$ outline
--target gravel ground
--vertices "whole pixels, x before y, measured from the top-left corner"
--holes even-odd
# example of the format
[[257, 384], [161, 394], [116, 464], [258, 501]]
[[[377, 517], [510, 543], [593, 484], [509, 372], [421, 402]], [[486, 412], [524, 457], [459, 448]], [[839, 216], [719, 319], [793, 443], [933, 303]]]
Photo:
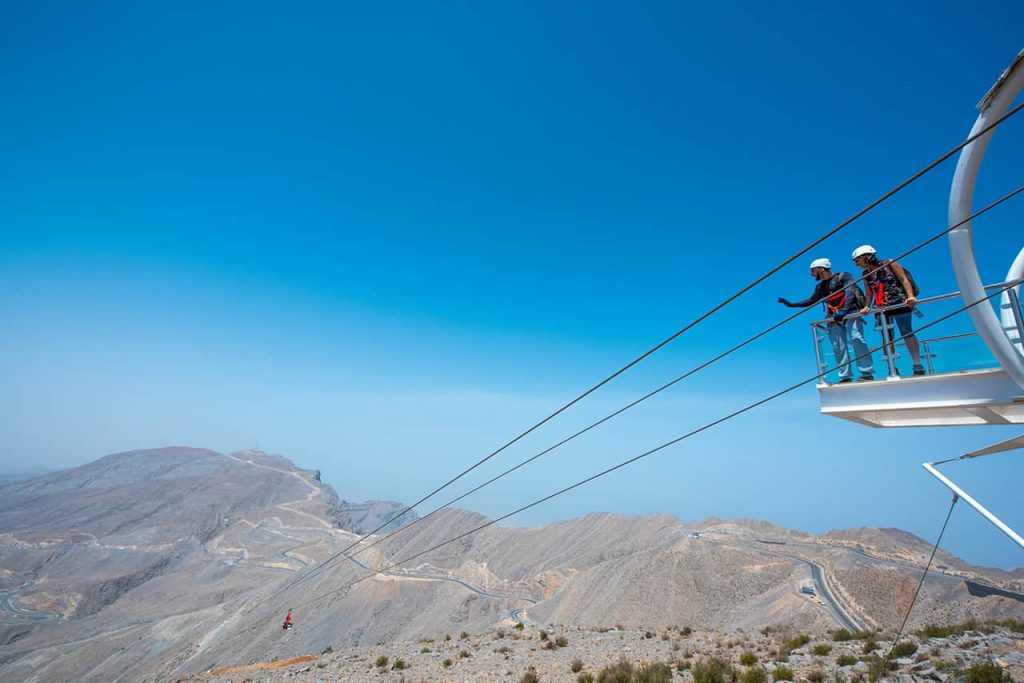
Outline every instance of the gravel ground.
[[[191, 683], [305, 681], [367, 681], [393, 683], [487, 681], [520, 681], [531, 668], [539, 681], [575, 683], [624, 658], [636, 667], [661, 662], [670, 665], [673, 681], [693, 681], [692, 668], [710, 657], [722, 658], [741, 672], [762, 668], [770, 681], [777, 667], [789, 668], [797, 681], [869, 680], [864, 640], [835, 641], [828, 635], [796, 645], [802, 638], [792, 631], [746, 632], [687, 632], [681, 629], [592, 631], [558, 627], [517, 629], [510, 627], [472, 635], [451, 634], [450, 640], [398, 643], [328, 652], [280, 663], [255, 663], [216, 670], [185, 679]], [[897, 657], [889, 680], [907, 683], [914, 681], [951, 682], [962, 678], [964, 669], [979, 663], [996, 662], [1016, 681], [1024, 681], [1024, 635], [1001, 628], [990, 633], [972, 632], [943, 638], [905, 637], [899, 642], [912, 644], [914, 652]], [[884, 654], [892, 643], [878, 636], [876, 654]], [[574, 673], [574, 659], [580, 666]]]

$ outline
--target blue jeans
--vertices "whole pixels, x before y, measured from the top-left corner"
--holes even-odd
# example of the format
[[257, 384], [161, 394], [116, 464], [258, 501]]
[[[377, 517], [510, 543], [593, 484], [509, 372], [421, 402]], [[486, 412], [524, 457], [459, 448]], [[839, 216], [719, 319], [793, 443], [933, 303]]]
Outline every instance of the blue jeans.
[[847, 341], [852, 345], [855, 356], [860, 358], [856, 361], [860, 375], [869, 377], [873, 376], [873, 363], [864, 336], [864, 322], [862, 317], [845, 318], [842, 324], [831, 322], [828, 326], [828, 335], [832, 345], [840, 380], [851, 378], [850, 356]]

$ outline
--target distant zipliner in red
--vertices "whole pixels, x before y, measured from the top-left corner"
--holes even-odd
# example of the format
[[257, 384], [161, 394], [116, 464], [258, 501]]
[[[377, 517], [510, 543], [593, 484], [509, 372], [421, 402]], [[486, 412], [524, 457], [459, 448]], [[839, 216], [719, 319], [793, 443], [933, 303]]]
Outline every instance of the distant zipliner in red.
[[290, 608], [287, 613], [284, 621], [281, 627], [285, 630], [290, 630], [293, 626], [292, 610]]

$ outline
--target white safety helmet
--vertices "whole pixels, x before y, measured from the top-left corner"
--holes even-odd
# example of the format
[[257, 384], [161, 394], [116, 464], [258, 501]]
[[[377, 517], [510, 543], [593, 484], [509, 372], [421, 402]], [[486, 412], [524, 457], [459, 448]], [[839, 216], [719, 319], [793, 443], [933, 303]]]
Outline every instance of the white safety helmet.
[[830, 260], [826, 258], [818, 258], [811, 262], [810, 267], [812, 269], [818, 268], [822, 268], [831, 270], [832, 266]]
[[852, 259], [856, 260], [858, 258], [865, 255], [874, 255], [877, 253], [874, 247], [868, 244], [857, 247], [852, 254]]

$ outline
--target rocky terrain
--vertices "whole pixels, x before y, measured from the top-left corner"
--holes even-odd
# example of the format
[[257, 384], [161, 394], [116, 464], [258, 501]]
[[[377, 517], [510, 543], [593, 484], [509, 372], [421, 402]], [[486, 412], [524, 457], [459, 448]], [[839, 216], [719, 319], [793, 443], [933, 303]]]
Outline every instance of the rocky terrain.
[[[409, 663], [438, 660], [445, 634], [475, 633], [469, 659], [491, 657], [483, 642], [503, 628], [504, 643], [530, 661], [529, 651], [558, 671], [571, 647], [587, 647], [576, 655], [592, 663], [621, 647], [629, 629], [659, 634], [625, 651], [652, 662], [664, 653], [639, 649], [737, 641], [766, 654], [779, 635], [804, 632], [821, 639], [833, 629], [894, 631], [901, 621], [920, 576], [926, 542], [896, 529], [839, 530], [818, 537], [752, 520], [708, 520], [688, 524], [667, 516], [627, 517], [602, 513], [536, 528], [482, 527], [488, 520], [465, 510], [442, 510], [358, 543], [360, 536], [403, 509], [398, 503], [345, 504], [315, 471], [298, 470], [287, 458], [251, 451], [229, 454], [179, 448], [117, 454], [78, 468], [0, 487], [0, 679], [23, 681], [80, 680], [167, 680], [255, 662], [314, 656], [330, 647], [338, 652], [307, 666], [337, 669], [337, 677], [381, 674], [364, 662], [378, 643]], [[908, 626], [1024, 618], [1024, 574], [969, 566], [953, 556], [941, 556], [941, 570], [930, 573]], [[550, 625], [573, 645], [551, 652], [538, 645], [540, 629]], [[427, 679], [458, 680], [441, 659]], [[350, 669], [338, 669], [342, 649], [353, 648]], [[296, 628], [281, 630], [281, 619], [293, 607]], [[685, 624], [701, 634], [684, 640], [678, 629]], [[720, 656], [739, 656], [730, 645]]]
[[760, 631], [704, 632], [678, 627], [654, 630], [588, 629], [557, 627], [519, 629], [511, 622], [480, 634], [452, 633], [414, 642], [327, 651], [286, 660], [253, 663], [215, 669], [184, 679], [192, 683], [226, 683], [230, 681], [342, 681], [435, 682], [488, 681], [603, 682], [602, 671], [634, 671], [633, 678], [611, 678], [615, 681], [691, 681], [717, 664], [724, 671], [733, 670], [744, 683], [772, 679], [806, 681], [842, 680], [865, 681], [883, 671], [885, 658], [893, 648], [888, 676], [899, 681], [950, 681], [960, 679], [973, 666], [996, 666], [1016, 680], [1024, 680], [1024, 635], [1022, 625], [979, 627], [938, 638], [916, 633], [899, 639], [897, 646], [882, 636], [836, 632], [813, 637], [787, 629], [764, 629]]

